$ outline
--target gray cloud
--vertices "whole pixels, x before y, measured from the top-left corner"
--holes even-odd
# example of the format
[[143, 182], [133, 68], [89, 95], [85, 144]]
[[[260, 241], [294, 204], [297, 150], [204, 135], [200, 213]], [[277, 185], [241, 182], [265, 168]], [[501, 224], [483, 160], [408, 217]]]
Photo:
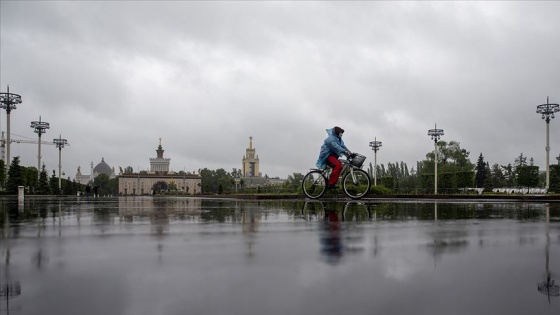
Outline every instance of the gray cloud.
[[[381, 163], [404, 161], [412, 167], [433, 148], [426, 131], [436, 124], [445, 130], [444, 140], [456, 140], [469, 151], [474, 162], [481, 152], [489, 163], [508, 164], [523, 152], [544, 169], [545, 125], [534, 111], [550, 95], [550, 102], [560, 103], [559, 69], [560, 23], [556, 17], [560, 4], [556, 2], [179, 2], [124, 1], [120, 2], [29, 2], [1, 1], [0, 90], [5, 91], [7, 85], [25, 100], [12, 115], [12, 134], [35, 138], [29, 122], [40, 117], [52, 124], [43, 139], [65, 137], [72, 145], [63, 151], [63, 168], [72, 178], [78, 165], [87, 169], [91, 161], [98, 163], [103, 156], [109, 165], [147, 169], [160, 137], [174, 169], [192, 171], [202, 168], [239, 168], [250, 135], [261, 159], [261, 172], [281, 177], [313, 167], [326, 128], [339, 125], [346, 129], [345, 140], [350, 148], [373, 158], [368, 144], [375, 136], [384, 143], [377, 160]], [[14, 143], [11, 153], [21, 155], [23, 165], [36, 166], [36, 146]], [[557, 121], [551, 121], [551, 156], [560, 154]], [[43, 159], [49, 169], [56, 169], [59, 157], [54, 149], [43, 149]], [[1, 114], [0, 127], [5, 131], [5, 114]]]

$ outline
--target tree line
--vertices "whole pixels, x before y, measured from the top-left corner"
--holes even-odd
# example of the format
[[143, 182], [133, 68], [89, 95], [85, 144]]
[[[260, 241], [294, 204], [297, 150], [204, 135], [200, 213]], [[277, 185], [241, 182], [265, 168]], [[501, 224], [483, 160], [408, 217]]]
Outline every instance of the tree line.
[[[496, 188], [525, 188], [544, 187], [545, 177], [533, 163], [533, 158], [528, 158], [522, 153], [507, 165], [491, 164], [485, 160], [481, 152], [475, 165], [469, 159], [470, 152], [460, 146], [458, 141], [438, 141], [437, 148], [438, 191], [445, 193], [456, 193], [468, 188], [478, 188], [488, 192]], [[44, 166], [40, 173], [35, 167], [24, 167], [19, 165], [20, 161], [19, 157], [15, 157], [10, 166], [7, 178], [4, 161], [0, 159], [0, 183], [4, 184], [4, 192], [17, 195], [18, 186], [29, 187], [27, 193], [42, 195], [47, 194], [55, 194], [74, 195], [78, 192], [93, 193], [100, 195], [118, 195], [118, 177], [111, 179], [105, 174], [98, 175], [91, 184], [83, 185], [69, 179], [61, 179], [61, 190], [55, 172], [49, 177]], [[434, 192], [435, 150], [427, 153], [424, 160], [416, 162], [415, 167], [410, 167], [404, 162], [378, 164], [375, 171], [371, 162], [366, 169], [370, 176], [377, 178], [377, 186], [372, 188], [375, 193], [388, 194], [392, 193], [413, 194], [428, 194]], [[277, 192], [288, 193], [301, 193], [301, 184], [304, 174], [294, 173], [288, 176], [283, 185], [252, 187], [245, 187], [241, 170], [234, 168], [229, 172], [222, 168], [215, 170], [205, 168], [199, 170], [202, 194], [224, 194], [236, 192], [273, 193]], [[560, 165], [550, 165], [550, 192], [560, 192]], [[123, 173], [132, 173], [132, 167], [126, 167]]]
[[[539, 168], [533, 164], [533, 158], [528, 159], [522, 153], [511, 163], [506, 165], [492, 164], [486, 161], [481, 152], [475, 165], [469, 159], [470, 152], [460, 146], [460, 142], [452, 141], [439, 141], [437, 145], [438, 153], [437, 159], [438, 171], [438, 191], [450, 193], [456, 193], [468, 188], [479, 188], [486, 192], [491, 191], [495, 188], [529, 188], [544, 187], [545, 177], [539, 172]], [[386, 166], [382, 164], [377, 166], [377, 173], [378, 183], [381, 188], [387, 188], [393, 192], [406, 193], [431, 193], [434, 187], [435, 151], [428, 152], [425, 159], [416, 163], [416, 168], [409, 169], [406, 163], [402, 162], [390, 163]], [[370, 176], [374, 176], [373, 167], [371, 162], [368, 169]], [[554, 192], [552, 176], [549, 190]], [[560, 190], [560, 172], [556, 180]]]
[[[446, 193], [457, 193], [472, 188], [477, 188], [490, 191], [495, 188], [531, 188], [544, 186], [544, 178], [538, 167], [533, 165], [533, 158], [528, 159], [522, 152], [512, 163], [505, 165], [496, 164], [490, 165], [481, 153], [476, 164], [471, 162], [469, 151], [461, 147], [458, 141], [438, 141], [437, 148], [438, 191]], [[430, 194], [434, 191], [435, 150], [427, 153], [425, 159], [417, 162], [414, 167], [409, 167], [404, 161], [377, 165], [376, 174], [374, 174], [374, 165], [370, 163], [366, 170], [372, 178], [377, 176], [377, 186], [372, 188], [376, 193]], [[240, 170], [234, 169], [230, 173], [222, 169], [214, 170], [202, 169], [200, 173], [202, 180], [202, 193], [228, 193], [235, 190], [234, 178], [240, 177]], [[282, 186], [252, 188], [256, 192], [268, 192], [281, 191], [285, 193], [298, 193], [301, 188], [301, 184], [304, 174], [298, 173], [290, 174]], [[560, 167], [558, 167], [557, 179], [551, 175], [550, 191], [554, 191], [553, 183], [557, 182], [558, 189], [560, 193]], [[241, 181], [240, 188], [246, 190]]]
[[[59, 188], [59, 179], [54, 170], [50, 178], [44, 164], [40, 173], [36, 167], [25, 167], [20, 165], [20, 159], [17, 155], [12, 161], [6, 173], [6, 165], [4, 160], [0, 160], [0, 187], [1, 185], [5, 194], [18, 194], [19, 187], [23, 185], [26, 194], [43, 195], [75, 195], [79, 192], [86, 192], [88, 189], [88, 185], [84, 185], [70, 180], [70, 178], [66, 179], [61, 178]], [[99, 176], [95, 179], [100, 182], [103, 178]]]

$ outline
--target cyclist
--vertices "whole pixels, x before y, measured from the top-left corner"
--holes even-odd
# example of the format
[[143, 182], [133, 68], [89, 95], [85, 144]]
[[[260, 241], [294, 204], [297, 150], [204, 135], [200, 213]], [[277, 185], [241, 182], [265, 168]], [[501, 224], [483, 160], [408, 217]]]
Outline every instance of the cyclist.
[[328, 136], [321, 147], [318, 159], [316, 163], [316, 166], [321, 169], [325, 168], [327, 164], [333, 168], [333, 170], [327, 184], [327, 189], [332, 189], [337, 188], [336, 184], [342, 170], [342, 165], [338, 158], [344, 154], [350, 157], [351, 152], [344, 144], [342, 137], [344, 130], [336, 125], [333, 129], [326, 129]]

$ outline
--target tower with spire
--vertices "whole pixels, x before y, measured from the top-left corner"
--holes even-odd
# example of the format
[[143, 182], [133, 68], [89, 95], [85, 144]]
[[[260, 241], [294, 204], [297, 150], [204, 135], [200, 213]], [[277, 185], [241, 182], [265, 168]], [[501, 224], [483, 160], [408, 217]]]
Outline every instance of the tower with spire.
[[162, 147], [161, 140], [163, 139], [159, 138], [159, 145], [156, 151], [158, 157], [154, 158], [150, 158], [150, 171], [156, 174], [165, 174], [169, 173], [170, 159], [171, 158], [164, 158], [163, 155], [164, 151]]
[[251, 135], [249, 138], [249, 146], [246, 150], [246, 153], [242, 160], [242, 169], [243, 177], [260, 177], [259, 166], [259, 158], [257, 154], [256, 156], [256, 151], [253, 147], [253, 143], [252, 142], [253, 138]]

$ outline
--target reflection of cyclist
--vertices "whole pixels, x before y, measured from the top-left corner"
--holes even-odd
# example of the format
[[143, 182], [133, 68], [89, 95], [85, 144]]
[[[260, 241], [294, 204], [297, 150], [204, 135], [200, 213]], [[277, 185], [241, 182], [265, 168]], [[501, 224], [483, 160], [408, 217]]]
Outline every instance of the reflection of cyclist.
[[344, 130], [338, 126], [326, 130], [328, 135], [321, 147], [319, 157], [316, 163], [316, 166], [321, 169], [325, 168], [327, 164], [333, 168], [333, 170], [330, 176], [327, 187], [330, 189], [335, 188], [341, 171], [342, 171], [342, 164], [338, 159], [342, 154], [350, 155], [351, 153], [349, 149], [344, 144], [342, 137]]
[[324, 233], [321, 238], [321, 242], [322, 246], [321, 251], [326, 257], [328, 262], [333, 263], [338, 263], [343, 254], [343, 246], [340, 235], [340, 222], [337, 213], [334, 211], [326, 211], [324, 219]]

